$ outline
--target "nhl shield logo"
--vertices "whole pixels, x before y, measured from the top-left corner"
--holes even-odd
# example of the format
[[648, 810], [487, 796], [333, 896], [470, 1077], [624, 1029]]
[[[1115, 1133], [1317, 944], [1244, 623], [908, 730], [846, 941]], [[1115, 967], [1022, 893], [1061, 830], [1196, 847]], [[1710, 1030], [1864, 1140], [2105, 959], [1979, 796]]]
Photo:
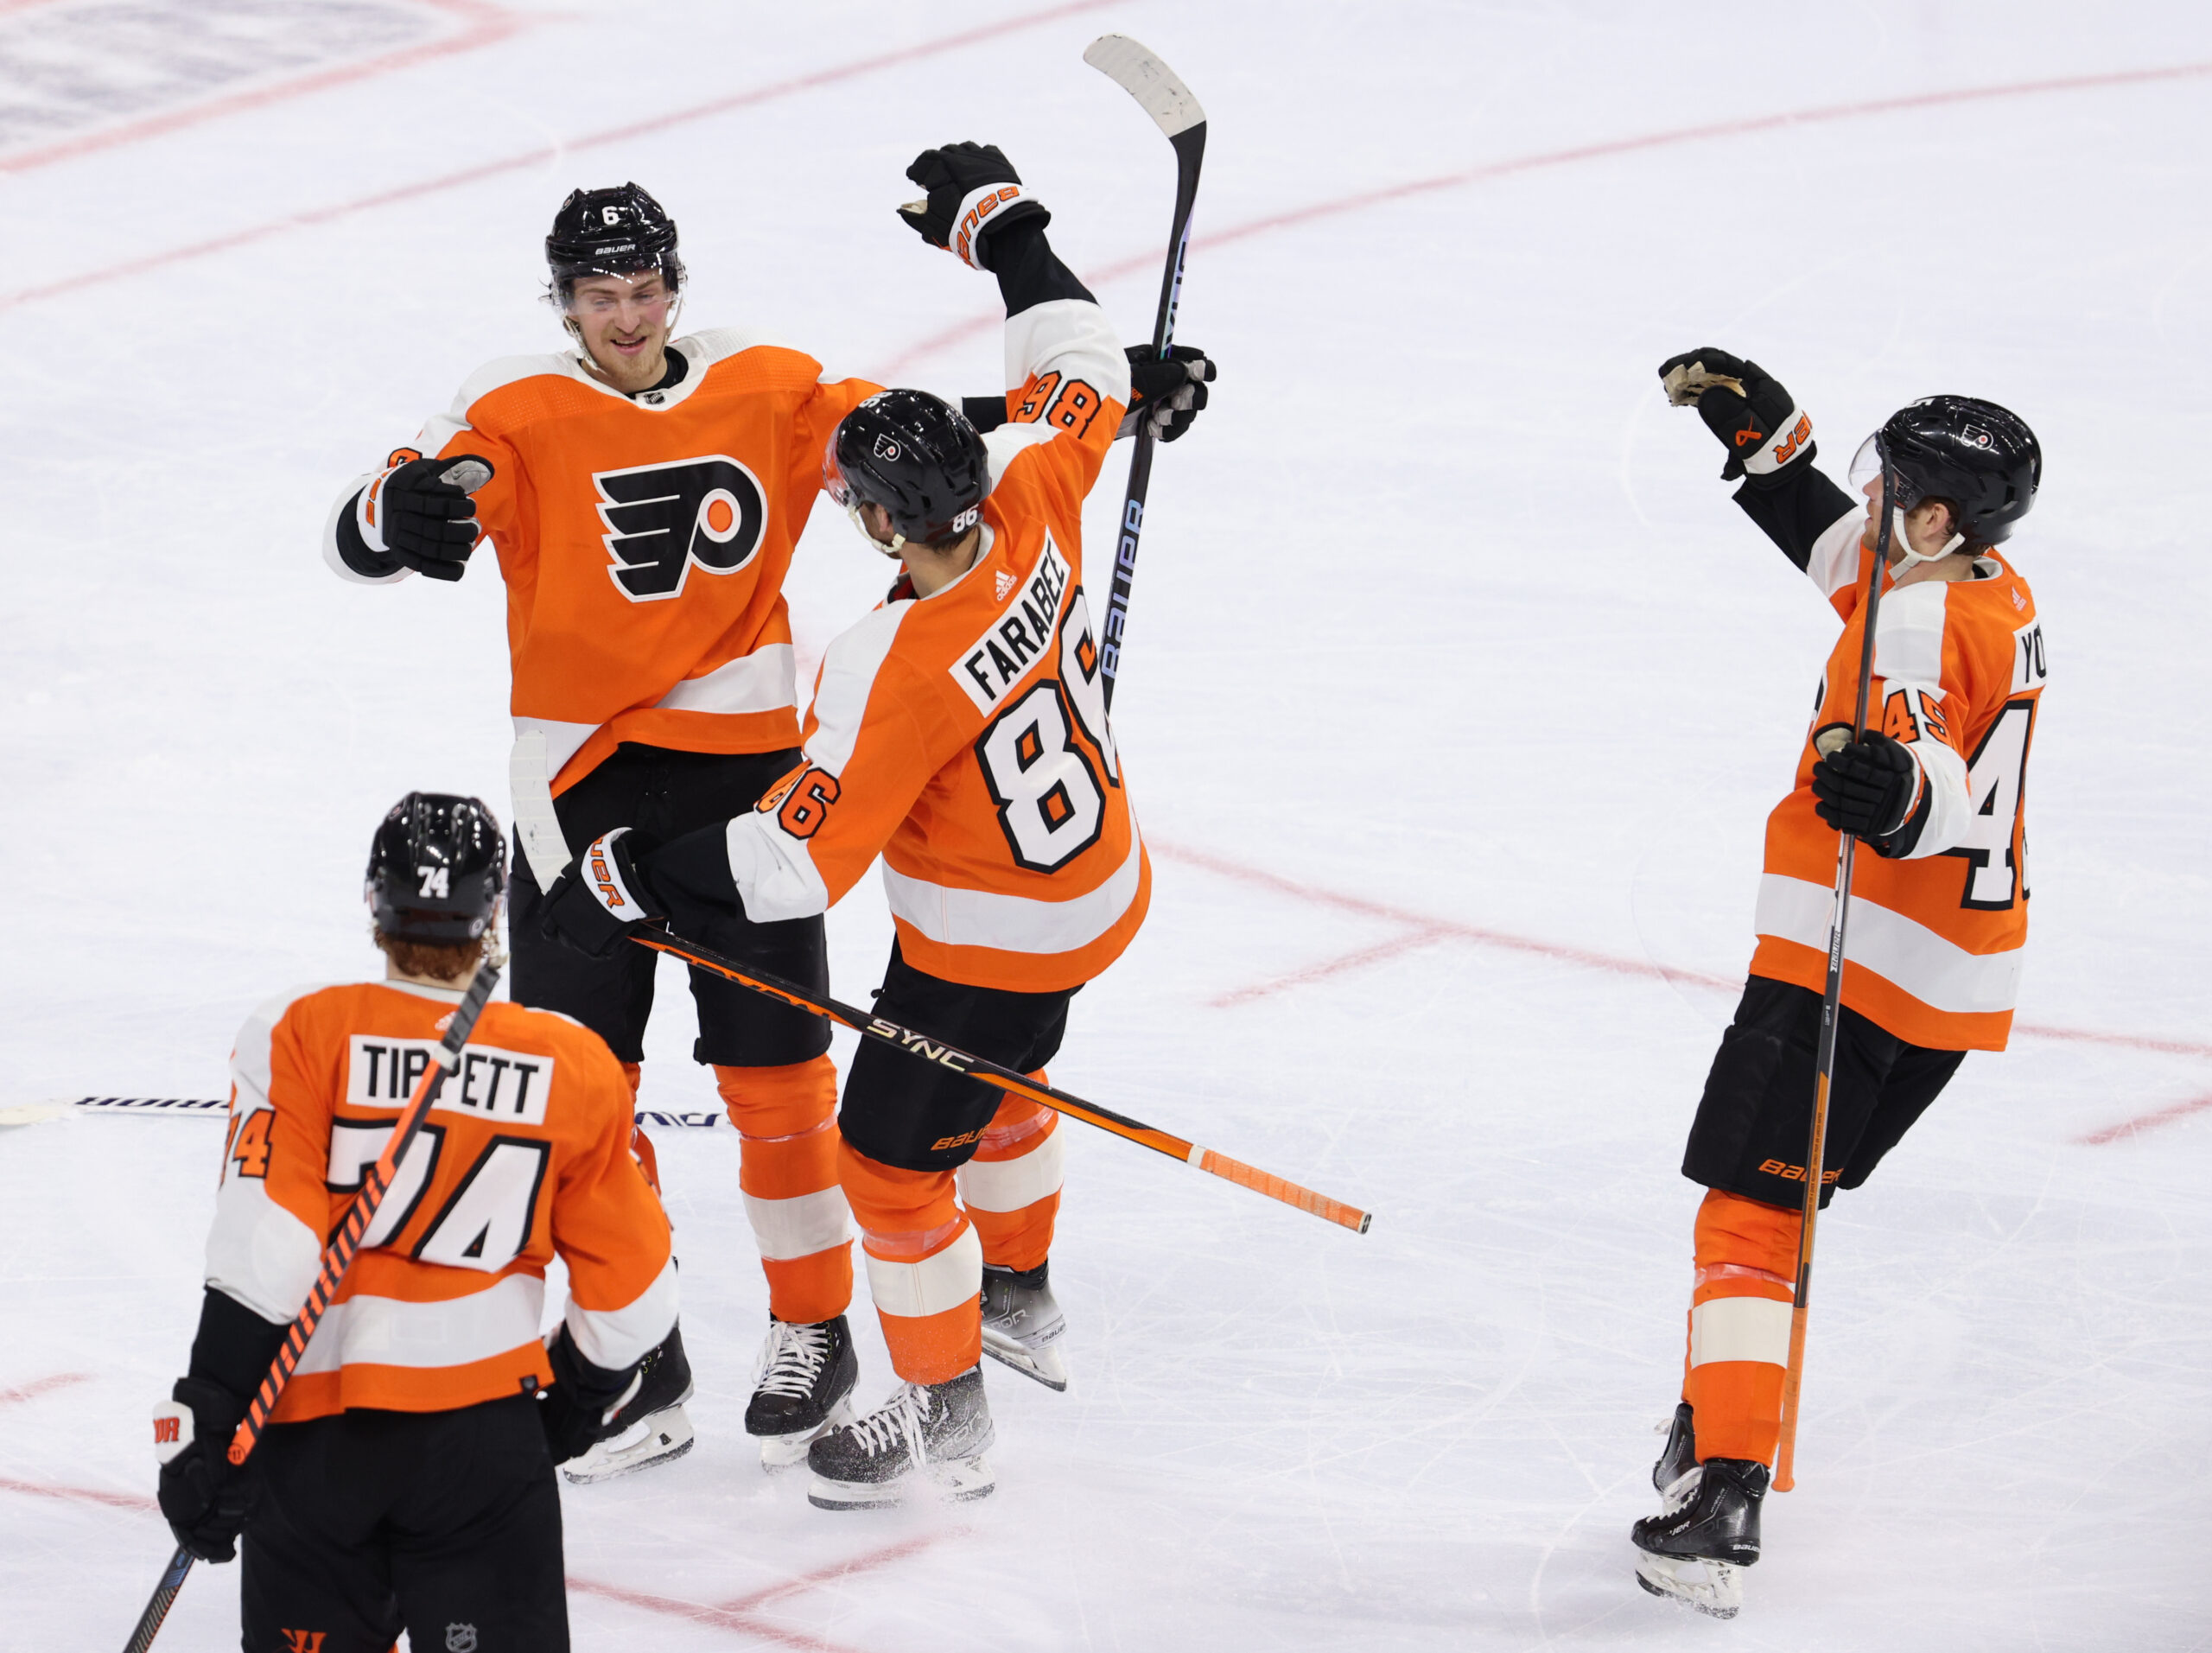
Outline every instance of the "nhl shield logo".
[[448, 1624], [445, 1631], [444, 1644], [448, 1653], [474, 1653], [479, 1644], [478, 1632], [474, 1624], [455, 1623]]

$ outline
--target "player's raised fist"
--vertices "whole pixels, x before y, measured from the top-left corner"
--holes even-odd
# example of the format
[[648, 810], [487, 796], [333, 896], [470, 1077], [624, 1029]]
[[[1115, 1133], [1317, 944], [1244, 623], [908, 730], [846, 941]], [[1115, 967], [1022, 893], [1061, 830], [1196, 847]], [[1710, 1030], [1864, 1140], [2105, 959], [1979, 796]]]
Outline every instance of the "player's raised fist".
[[927, 192], [925, 200], [899, 207], [900, 217], [932, 245], [953, 251], [973, 268], [988, 270], [988, 241], [1008, 225], [1033, 220], [1039, 228], [1050, 223], [1050, 212], [1027, 194], [1011, 163], [996, 146], [963, 142], [924, 151], [906, 169], [906, 177]]
[[1878, 853], [1886, 853], [1882, 842], [1902, 829], [1916, 802], [1920, 774], [1911, 755], [1900, 742], [1870, 728], [1854, 744], [1847, 740], [1834, 742], [1815, 764], [1810, 778], [1816, 814], [1830, 827], [1871, 842]]
[[474, 455], [448, 459], [423, 458], [403, 448], [392, 455], [389, 467], [362, 490], [355, 510], [361, 538], [372, 550], [387, 553], [405, 567], [436, 580], [459, 581], [480, 534], [473, 494], [494, 474], [491, 463]]
[[1748, 475], [1753, 486], [1775, 486], [1787, 465], [1809, 457], [1814, 448], [1810, 421], [1787, 391], [1756, 364], [1709, 346], [1669, 358], [1658, 371], [1671, 404], [1694, 407], [1730, 452], [1721, 478], [1729, 480]]
[[1141, 427], [1161, 442], [1173, 442], [1182, 435], [1208, 404], [1207, 385], [1217, 377], [1215, 364], [1198, 346], [1172, 346], [1167, 359], [1158, 358], [1147, 344], [1127, 347], [1132, 385], [1129, 405], [1118, 436], [1134, 436]]

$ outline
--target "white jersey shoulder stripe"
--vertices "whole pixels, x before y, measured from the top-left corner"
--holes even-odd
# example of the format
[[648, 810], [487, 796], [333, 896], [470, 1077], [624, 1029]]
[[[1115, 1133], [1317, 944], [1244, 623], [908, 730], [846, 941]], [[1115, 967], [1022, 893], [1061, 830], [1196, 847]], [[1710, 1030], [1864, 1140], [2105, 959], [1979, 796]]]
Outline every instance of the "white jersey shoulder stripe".
[[1861, 563], [1860, 541], [1864, 521], [1864, 513], [1854, 510], [1840, 518], [1817, 537], [1809, 555], [1806, 573], [1824, 596], [1832, 597], [1838, 590], [1859, 580]]
[[1915, 684], [1941, 695], [1948, 584], [1941, 581], [1923, 581], [1883, 594], [1877, 618], [1873, 676], [1890, 684]]
[[808, 760], [833, 775], [842, 775], [856, 745], [876, 679], [895, 644], [899, 626], [915, 605], [911, 599], [886, 603], [835, 639], [826, 651], [817, 677], [813, 703], [814, 729], [805, 743]]
[[499, 359], [480, 367], [465, 381], [448, 411], [434, 416], [424, 424], [416, 444], [427, 455], [435, 455], [459, 433], [474, 428], [470, 415], [476, 403], [502, 387], [534, 377], [546, 376], [570, 378], [582, 378], [572, 356], [557, 354], [514, 356]]

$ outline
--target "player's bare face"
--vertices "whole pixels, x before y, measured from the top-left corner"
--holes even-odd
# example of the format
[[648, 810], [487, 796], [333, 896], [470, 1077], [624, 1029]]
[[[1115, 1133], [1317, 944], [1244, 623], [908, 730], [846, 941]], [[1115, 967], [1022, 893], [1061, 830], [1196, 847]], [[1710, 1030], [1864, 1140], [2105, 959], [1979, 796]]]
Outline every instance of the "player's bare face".
[[578, 279], [573, 289], [566, 315], [576, 329], [594, 375], [626, 394], [645, 390], [658, 383], [665, 372], [664, 352], [674, 296], [658, 270], [627, 276], [596, 276]]
[[[1926, 559], [1938, 556], [1953, 534], [1949, 508], [1940, 502], [1928, 501], [1913, 507], [1904, 515], [1905, 544], [1892, 544], [1890, 560], [1894, 564], [1910, 552]], [[1878, 474], [1870, 479], [1861, 489], [1868, 502], [1861, 538], [1861, 548], [1870, 551], [1878, 550], [1885, 491], [1882, 479]]]

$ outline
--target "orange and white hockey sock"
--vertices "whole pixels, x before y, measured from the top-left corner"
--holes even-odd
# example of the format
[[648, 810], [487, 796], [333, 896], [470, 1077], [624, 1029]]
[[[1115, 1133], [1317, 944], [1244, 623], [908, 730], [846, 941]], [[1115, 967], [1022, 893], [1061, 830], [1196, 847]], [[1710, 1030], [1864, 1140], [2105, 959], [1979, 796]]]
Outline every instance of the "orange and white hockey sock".
[[952, 1171], [913, 1171], [891, 1167], [861, 1155], [841, 1140], [838, 1148], [838, 1176], [859, 1225], [868, 1280], [895, 1372], [906, 1381], [925, 1384], [942, 1383], [976, 1366], [981, 1357], [982, 1248], [972, 1224], [956, 1201]]
[[1692, 1405], [1697, 1457], [1751, 1459], [1771, 1465], [1778, 1443], [1783, 1383], [1789, 1352], [1800, 1213], [1713, 1189], [1700, 1205], [1695, 1223], [1695, 1284], [1689, 1316], [1683, 1398]]
[[[1035, 1268], [1047, 1261], [1064, 1178], [1064, 1148], [1056, 1111], [1026, 1099], [1007, 1094], [982, 1135], [976, 1154], [957, 1173], [959, 1196], [979, 1237], [984, 1263], [1020, 1271]], [[1040, 1071], [1028, 1076], [1042, 1084], [1046, 1076]]]
[[852, 1267], [846, 1198], [838, 1186], [835, 1116], [837, 1076], [827, 1055], [802, 1063], [774, 1067], [716, 1067], [717, 1087], [741, 1137], [740, 1186], [769, 1285], [771, 1313], [786, 1323], [806, 1324], [828, 1320], [845, 1312], [851, 1299]]

